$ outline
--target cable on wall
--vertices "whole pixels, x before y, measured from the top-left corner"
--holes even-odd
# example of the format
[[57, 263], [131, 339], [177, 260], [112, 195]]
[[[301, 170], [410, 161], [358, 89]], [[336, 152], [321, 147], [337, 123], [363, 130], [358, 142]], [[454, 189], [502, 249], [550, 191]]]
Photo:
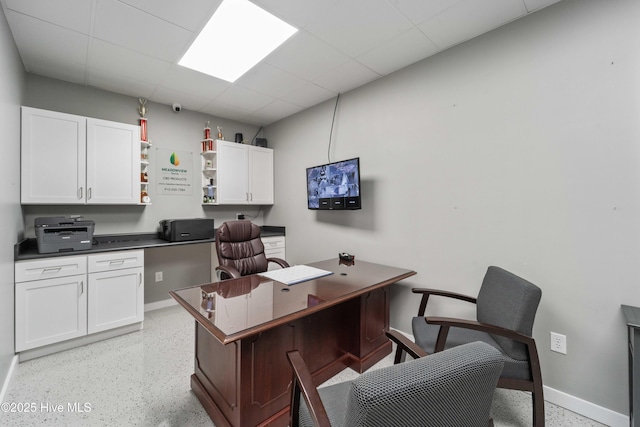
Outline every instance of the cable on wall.
[[335, 120], [336, 113], [340, 96], [339, 92], [336, 99], [336, 102], [334, 108], [333, 116], [330, 133], [328, 149], [327, 155], [328, 157], [328, 162], [331, 163], [330, 154], [330, 149], [332, 141], [332, 137]]
[[251, 138], [250, 144], [253, 145], [256, 143], [254, 142], [256, 138], [261, 131], [262, 130], [262, 126], [260, 126], [258, 130], [252, 139]]

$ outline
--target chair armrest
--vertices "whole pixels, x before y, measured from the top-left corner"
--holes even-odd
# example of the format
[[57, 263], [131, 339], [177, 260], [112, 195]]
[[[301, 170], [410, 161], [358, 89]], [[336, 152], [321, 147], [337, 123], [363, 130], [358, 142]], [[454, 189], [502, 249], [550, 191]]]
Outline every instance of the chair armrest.
[[293, 379], [292, 396], [290, 406], [290, 421], [289, 425], [292, 427], [298, 427], [299, 423], [299, 411], [300, 395], [302, 395], [308, 407], [314, 426], [323, 427], [331, 427], [329, 419], [316, 387], [313, 382], [310, 371], [298, 351], [294, 350], [287, 353], [288, 360], [293, 370]]
[[460, 300], [473, 303], [476, 303], [477, 298], [466, 295], [458, 293], [443, 290], [424, 288], [413, 288], [411, 292], [422, 294], [422, 297], [418, 313], [418, 316], [424, 316], [429, 297], [432, 295], [446, 297]]
[[242, 277], [239, 271], [233, 267], [229, 266], [217, 266], [216, 269], [218, 280], [223, 280], [231, 278], [238, 278]]
[[440, 330], [435, 348], [436, 352], [443, 350], [447, 335], [450, 327], [457, 327], [482, 331], [491, 334], [503, 336], [509, 339], [520, 342], [526, 345], [529, 349], [530, 355], [532, 347], [537, 354], [535, 340], [531, 337], [512, 330], [472, 320], [444, 317], [430, 317], [425, 318], [426, 322], [430, 324], [440, 325]]
[[404, 351], [408, 354], [415, 359], [427, 356], [428, 354], [427, 352], [416, 344], [400, 333], [396, 331], [390, 330], [385, 331], [388, 338], [397, 344], [396, 356], [393, 364], [397, 364], [401, 362], [402, 355], [402, 351]]
[[281, 267], [284, 268], [286, 268], [290, 266], [285, 260], [278, 258], [274, 257], [272, 258], [267, 258], [267, 263], [272, 262], [277, 264]]

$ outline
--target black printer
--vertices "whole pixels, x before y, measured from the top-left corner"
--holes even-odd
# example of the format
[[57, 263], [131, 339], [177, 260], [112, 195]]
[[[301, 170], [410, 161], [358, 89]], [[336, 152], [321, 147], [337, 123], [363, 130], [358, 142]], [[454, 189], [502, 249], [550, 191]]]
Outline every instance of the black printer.
[[167, 219], [160, 221], [160, 237], [165, 240], [171, 242], [189, 241], [196, 240], [211, 239], [215, 237], [214, 220], [210, 218], [196, 218], [192, 219]]
[[81, 217], [41, 217], [34, 220], [38, 253], [53, 253], [67, 251], [77, 251], [86, 250], [91, 248], [95, 223], [91, 220], [86, 220]]

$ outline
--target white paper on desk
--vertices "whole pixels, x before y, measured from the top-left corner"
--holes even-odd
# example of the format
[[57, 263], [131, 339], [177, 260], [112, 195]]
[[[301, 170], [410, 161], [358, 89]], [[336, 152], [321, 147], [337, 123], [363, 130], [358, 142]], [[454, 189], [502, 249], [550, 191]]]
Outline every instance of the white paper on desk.
[[333, 272], [305, 265], [298, 265], [285, 268], [267, 271], [259, 274], [260, 275], [276, 281], [290, 285], [326, 276], [333, 274]]

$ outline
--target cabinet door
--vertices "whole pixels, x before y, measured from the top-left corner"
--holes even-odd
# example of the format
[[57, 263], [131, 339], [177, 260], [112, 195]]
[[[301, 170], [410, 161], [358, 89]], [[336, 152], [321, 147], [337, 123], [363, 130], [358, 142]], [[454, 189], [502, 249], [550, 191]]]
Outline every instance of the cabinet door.
[[87, 331], [87, 300], [86, 275], [79, 275], [50, 279], [16, 283], [15, 288], [15, 312], [16, 332], [15, 343], [17, 352], [86, 335]]
[[139, 126], [88, 118], [87, 126], [87, 204], [138, 204], [140, 197], [140, 155]]
[[22, 107], [21, 138], [21, 204], [85, 204], [86, 119], [84, 117], [26, 107]]
[[93, 333], [144, 321], [144, 307], [143, 303], [144, 293], [144, 286], [143, 267], [112, 271], [108, 271], [97, 273], [89, 273], [88, 278], [89, 283], [88, 292], [88, 333]]
[[274, 203], [274, 174], [273, 151], [272, 149], [250, 146], [249, 151], [249, 204], [256, 204], [267, 205]]
[[224, 141], [218, 141], [218, 200], [219, 204], [247, 204], [248, 200], [248, 146], [241, 144]]

